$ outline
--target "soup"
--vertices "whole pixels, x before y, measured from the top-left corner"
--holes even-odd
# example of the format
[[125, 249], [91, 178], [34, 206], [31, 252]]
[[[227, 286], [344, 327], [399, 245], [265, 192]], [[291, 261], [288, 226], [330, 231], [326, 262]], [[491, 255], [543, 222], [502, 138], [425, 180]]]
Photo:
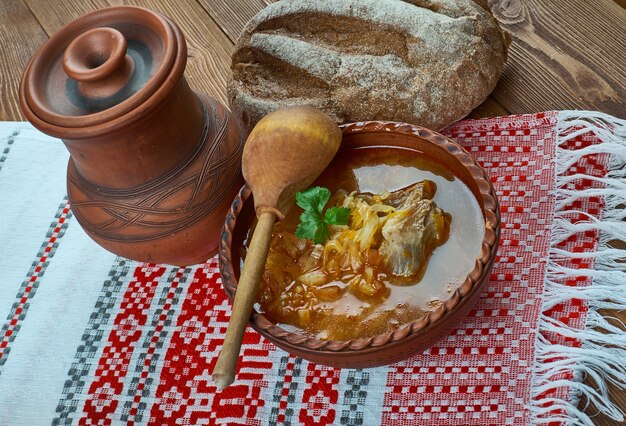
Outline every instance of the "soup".
[[[329, 239], [320, 244], [294, 236], [303, 210], [295, 205], [285, 219], [275, 226], [269, 254], [258, 297], [260, 308], [270, 320], [286, 328], [295, 327], [321, 339], [345, 340], [378, 335], [416, 320], [446, 300], [472, 269], [480, 251], [484, 227], [482, 212], [474, 196], [464, 183], [438, 164], [422, 157], [418, 152], [399, 148], [368, 147], [341, 151], [314, 184], [328, 189], [333, 193], [325, 207], [350, 207], [350, 222], [348, 226], [330, 226]], [[412, 200], [430, 209], [422, 219], [430, 224], [430, 238], [425, 238], [423, 253], [408, 253], [403, 245], [392, 248], [390, 241], [406, 238], [416, 227], [393, 228], [392, 223], [409, 210]], [[372, 217], [372, 210], [379, 219], [375, 232], [370, 232], [363, 216]]]

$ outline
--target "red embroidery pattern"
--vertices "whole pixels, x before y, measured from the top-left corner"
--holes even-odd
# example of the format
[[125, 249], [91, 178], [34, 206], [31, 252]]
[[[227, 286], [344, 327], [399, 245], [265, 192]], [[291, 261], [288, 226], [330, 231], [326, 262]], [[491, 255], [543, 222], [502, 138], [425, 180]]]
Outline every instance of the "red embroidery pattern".
[[138, 382], [132, 404], [128, 414], [128, 423], [134, 422], [136, 416], [139, 408], [139, 404], [142, 398], [142, 392], [144, 391], [155, 351], [161, 335], [165, 326], [165, 322], [167, 317], [167, 312], [171, 309], [176, 290], [180, 284], [181, 278], [184, 272], [184, 268], [179, 268], [176, 273], [168, 292], [165, 304], [164, 304], [148, 348], [143, 364], [143, 368], [140, 374], [139, 382]]
[[336, 413], [334, 407], [338, 399], [338, 395], [337, 386], [339, 382], [340, 370], [326, 366], [309, 363], [306, 379], [307, 386], [304, 390], [299, 417], [300, 422], [307, 425], [327, 425], [332, 424], [335, 419]]
[[117, 398], [123, 390], [123, 380], [127, 373], [132, 354], [142, 333], [142, 328], [146, 323], [148, 318], [147, 314], [158, 284], [158, 280], [165, 271], [165, 267], [144, 264], [135, 269], [133, 281], [129, 285], [120, 306], [120, 310], [115, 320], [113, 328], [109, 335], [108, 343], [104, 350], [95, 373], [95, 377], [89, 388], [89, 393], [84, 408], [84, 414], [79, 423], [83, 425], [90, 425], [111, 424], [113, 415], [119, 403]]
[[258, 408], [266, 403], [260, 396], [261, 389], [267, 388], [268, 383], [264, 376], [273, 364], [267, 359], [270, 349], [261, 345], [261, 337], [250, 329], [245, 333], [237, 381], [221, 393], [217, 393], [210, 377], [228, 324], [230, 306], [220, 285], [217, 261], [213, 260], [196, 270], [177, 321], [177, 330], [172, 337], [165, 359], [160, 382], [156, 394], [156, 402], [151, 408], [150, 423], [157, 425], [177, 421], [186, 424], [208, 423], [260, 425], [260, 420], [256, 419]]

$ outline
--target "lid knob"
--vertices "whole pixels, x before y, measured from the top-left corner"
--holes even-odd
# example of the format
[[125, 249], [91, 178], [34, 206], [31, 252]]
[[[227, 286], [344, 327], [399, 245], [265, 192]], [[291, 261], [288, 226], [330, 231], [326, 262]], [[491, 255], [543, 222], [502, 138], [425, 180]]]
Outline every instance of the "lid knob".
[[132, 58], [126, 54], [127, 48], [127, 42], [122, 33], [115, 29], [107, 27], [100, 27], [85, 32], [72, 41], [64, 52], [63, 63], [64, 70], [69, 77], [78, 82], [78, 88], [82, 95], [88, 98], [99, 99], [110, 97], [125, 87], [129, 81], [134, 71], [134, 63]]

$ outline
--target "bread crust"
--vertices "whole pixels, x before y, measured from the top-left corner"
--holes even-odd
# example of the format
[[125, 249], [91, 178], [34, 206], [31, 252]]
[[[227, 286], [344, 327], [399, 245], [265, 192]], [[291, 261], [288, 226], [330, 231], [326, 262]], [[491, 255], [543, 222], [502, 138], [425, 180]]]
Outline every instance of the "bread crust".
[[483, 101], [494, 88], [500, 76], [507, 53], [507, 38], [490, 11], [470, 0], [282, 0], [265, 8], [249, 21], [238, 41], [232, 58], [231, 73], [228, 83], [228, 95], [231, 108], [249, 130], [266, 114], [282, 106], [308, 105], [321, 109], [340, 123], [374, 120], [387, 120], [407, 122], [438, 130], [464, 117]]

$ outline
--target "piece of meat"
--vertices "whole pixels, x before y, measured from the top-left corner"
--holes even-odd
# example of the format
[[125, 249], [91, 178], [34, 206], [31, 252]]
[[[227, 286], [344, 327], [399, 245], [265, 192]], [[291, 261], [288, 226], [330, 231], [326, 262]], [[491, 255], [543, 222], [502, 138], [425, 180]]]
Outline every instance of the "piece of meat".
[[433, 250], [448, 239], [451, 216], [444, 212], [431, 200], [436, 192], [436, 186], [434, 182], [425, 180], [390, 194], [385, 203], [397, 207], [397, 211], [392, 212], [381, 230], [383, 239], [380, 249], [380, 253], [384, 259], [389, 273], [395, 276], [412, 280], [421, 279], [427, 262]]

